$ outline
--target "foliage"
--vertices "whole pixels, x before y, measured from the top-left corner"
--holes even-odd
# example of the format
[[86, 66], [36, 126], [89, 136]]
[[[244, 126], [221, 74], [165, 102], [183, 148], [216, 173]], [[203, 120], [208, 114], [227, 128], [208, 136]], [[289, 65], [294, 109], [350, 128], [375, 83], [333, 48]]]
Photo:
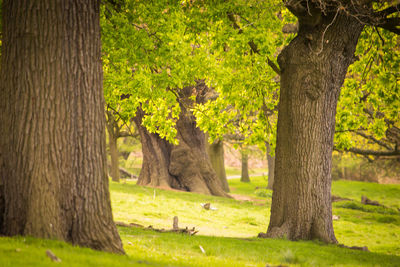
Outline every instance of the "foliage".
[[357, 48], [356, 53], [357, 61], [349, 68], [348, 75], [341, 93], [340, 100], [338, 106], [336, 120], [336, 131], [335, 140], [337, 148], [348, 149], [355, 146], [368, 147], [372, 149], [383, 149], [375, 142], [371, 142], [371, 139], [365, 139], [361, 136], [373, 136], [375, 139], [387, 142], [386, 137], [387, 127], [400, 126], [400, 62], [399, 47], [400, 37], [387, 31], [371, 27], [367, 27], [362, 33]]
[[[108, 2], [102, 7], [101, 25], [102, 29], [105, 97], [108, 105], [118, 110], [127, 119], [135, 114], [140, 105], [147, 114], [142, 122], [150, 132], [156, 132], [169, 141], [175, 143], [176, 130], [174, 127], [180, 111], [178, 95], [180, 88], [194, 84], [198, 80], [205, 80], [207, 84], [218, 96], [217, 100], [191, 107], [196, 116], [198, 126], [209, 132], [211, 139], [220, 138], [227, 133], [241, 133], [246, 138], [246, 142], [262, 144], [266, 141], [273, 141], [275, 122], [260, 112], [263, 108], [274, 112], [278, 97], [278, 84], [273, 80], [276, 75], [267, 64], [267, 57], [272, 57], [285, 42], [280, 29], [283, 23], [276, 15], [282, 7], [280, 1], [241, 1], [221, 2], [196, 1], [192, 2], [166, 1], [149, 2], [130, 0], [116, 8]], [[253, 53], [248, 44], [251, 40], [258, 45], [258, 53]], [[228, 15], [232, 15], [242, 30], [234, 29]]]

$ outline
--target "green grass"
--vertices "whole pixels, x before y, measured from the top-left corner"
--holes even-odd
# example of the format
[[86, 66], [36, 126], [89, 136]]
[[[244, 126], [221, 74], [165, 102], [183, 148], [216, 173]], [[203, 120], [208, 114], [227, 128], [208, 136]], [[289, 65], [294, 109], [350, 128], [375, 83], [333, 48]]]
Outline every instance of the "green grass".
[[[269, 219], [271, 200], [271, 191], [262, 188], [256, 190], [256, 187], [264, 187], [268, 184], [264, 177], [252, 177], [252, 183], [241, 183], [238, 178], [229, 181], [233, 194], [246, 195], [249, 201], [221, 198], [188, 193], [169, 191], [137, 186], [132, 183], [110, 183], [114, 220], [168, 229], [172, 227], [172, 217], [179, 216], [179, 227], [195, 227], [199, 232], [196, 236], [168, 233], [160, 233], [145, 229], [118, 227], [127, 255], [119, 256], [71, 246], [62, 242], [20, 237], [10, 238], [0, 238], [0, 266], [164, 266], [263, 266], [267, 264], [293, 266], [400, 266], [400, 216], [397, 210], [400, 198], [400, 185], [384, 185], [345, 181], [333, 182], [333, 194], [356, 200], [333, 203], [333, 213], [341, 218], [333, 223], [338, 241], [349, 246], [367, 246], [371, 252], [352, 250], [331, 245], [325, 245], [315, 241], [295, 242], [284, 240], [254, 238], [258, 233], [266, 231]], [[360, 205], [361, 194], [384, 204], [387, 208]], [[46, 249], [50, 249], [62, 259], [62, 263], [52, 263], [45, 253]], [[200, 204], [209, 202], [218, 210], [204, 210]], [[199, 245], [205, 249], [205, 255], [201, 251]]]

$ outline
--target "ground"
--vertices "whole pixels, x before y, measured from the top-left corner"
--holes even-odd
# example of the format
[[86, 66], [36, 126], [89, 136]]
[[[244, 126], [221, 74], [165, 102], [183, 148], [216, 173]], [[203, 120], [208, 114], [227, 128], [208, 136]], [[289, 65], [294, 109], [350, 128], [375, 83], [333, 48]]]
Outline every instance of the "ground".
[[[260, 232], [265, 232], [268, 224], [271, 200], [271, 191], [264, 189], [267, 182], [265, 177], [252, 177], [252, 183], [241, 183], [237, 178], [229, 181], [232, 191], [239, 200], [208, 196], [182, 192], [168, 191], [138, 186], [131, 182], [110, 184], [114, 216], [115, 221], [140, 224], [146, 227], [172, 229], [172, 217], [178, 216], [180, 227], [195, 227], [199, 232], [194, 236], [170, 233], [162, 233], [135, 227], [118, 227], [128, 256], [118, 256], [70, 246], [66, 243], [21, 237], [13, 238], [0, 237], [0, 266], [50, 266], [54, 265], [44, 252], [49, 249], [63, 261], [57, 265], [64, 266], [228, 266], [276, 266], [280, 264], [284, 266], [400, 266], [400, 190], [400, 185], [383, 185], [363, 182], [337, 181], [333, 183], [333, 194], [352, 199], [355, 201], [334, 202], [333, 213], [341, 218], [334, 221], [335, 232], [339, 242], [348, 246], [367, 246], [370, 252], [341, 248], [334, 245], [325, 245], [315, 241], [301, 242], [292, 242], [285, 240], [259, 239], [255, 236]], [[365, 206], [360, 203], [361, 195], [365, 195], [371, 199], [379, 201], [388, 208]], [[200, 204], [210, 203], [218, 210], [205, 210]]]

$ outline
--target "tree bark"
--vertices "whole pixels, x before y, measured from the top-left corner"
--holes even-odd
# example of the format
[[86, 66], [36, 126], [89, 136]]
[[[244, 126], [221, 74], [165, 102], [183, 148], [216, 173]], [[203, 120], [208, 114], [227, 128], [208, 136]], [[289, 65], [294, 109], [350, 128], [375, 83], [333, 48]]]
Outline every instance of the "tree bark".
[[275, 156], [271, 156], [270, 151], [271, 153], [271, 146], [267, 143], [266, 142], [267, 153], [268, 171], [268, 183], [267, 188], [273, 190], [274, 179], [275, 165]]
[[212, 144], [208, 144], [208, 141], [207, 144], [207, 151], [213, 168], [216, 173], [217, 177], [219, 178], [222, 183], [223, 188], [225, 192], [230, 192], [229, 187], [226, 175], [224, 161], [224, 149], [223, 145], [224, 145], [222, 140], [215, 140]]
[[248, 152], [246, 149], [242, 149], [241, 152], [241, 177], [240, 181], [243, 182], [250, 182], [248, 167]]
[[42, 238], [55, 238], [96, 249], [119, 253], [123, 253], [122, 244], [112, 217], [106, 166], [104, 99], [102, 87], [102, 72], [99, 16], [100, 12], [100, 1], [44, 1], [8, 0], [3, 2], [3, 38], [0, 80], [0, 149], [3, 159], [0, 168], [0, 176], [4, 189], [4, 206], [3, 221], [0, 230], [5, 235], [27, 235]]
[[196, 125], [195, 119], [193, 115], [186, 107], [191, 105], [189, 97], [193, 91], [196, 91], [198, 98], [202, 98], [206, 91], [204, 83], [200, 82], [196, 86], [186, 87], [180, 90], [181, 113], [176, 125], [177, 129], [177, 138], [179, 141], [179, 145], [173, 146], [156, 134], [149, 133], [141, 124], [142, 118], [144, 115], [143, 111], [139, 108], [134, 121], [138, 128], [141, 138], [142, 144], [143, 158], [142, 169], [138, 180], [138, 184], [158, 187], [170, 188], [210, 195], [230, 197], [224, 190], [221, 182], [213, 169], [206, 150], [206, 140], [205, 135]]
[[348, 15], [339, 10], [325, 15], [320, 12], [309, 16], [305, 11], [303, 15], [310, 19], [299, 18], [300, 26], [299, 33], [281, 53], [277, 59], [281, 69], [281, 87], [278, 114], [275, 178], [270, 221], [266, 236], [277, 238], [285, 237], [291, 240], [308, 239], [318, 239], [324, 242], [336, 243], [332, 222], [331, 193], [331, 159], [335, 126], [335, 116], [338, 97], [349, 65], [354, 61], [354, 53], [359, 36], [363, 27], [356, 18]]

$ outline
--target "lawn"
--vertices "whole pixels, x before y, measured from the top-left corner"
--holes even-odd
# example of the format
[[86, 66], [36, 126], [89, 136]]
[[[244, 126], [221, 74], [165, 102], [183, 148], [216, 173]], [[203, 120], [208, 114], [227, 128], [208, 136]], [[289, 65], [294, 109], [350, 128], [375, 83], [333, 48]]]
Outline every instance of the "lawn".
[[[315, 241], [293, 242], [281, 239], [257, 239], [257, 233], [267, 231], [271, 201], [271, 191], [264, 188], [267, 184], [265, 177], [252, 177], [252, 183], [241, 183], [238, 178], [229, 180], [231, 191], [239, 200], [162, 190], [138, 186], [131, 182], [110, 184], [114, 217], [116, 221], [139, 224], [147, 227], [171, 229], [173, 216], [178, 216], [180, 227], [195, 227], [199, 232], [194, 236], [171, 233], [161, 233], [146, 229], [131, 227], [118, 227], [127, 255], [119, 256], [71, 246], [62, 242], [20, 237], [12, 238], [0, 238], [0, 266], [177, 266], [264, 266], [268, 265], [301, 266], [400, 266], [400, 214], [398, 210], [400, 198], [400, 185], [385, 185], [346, 181], [334, 181], [332, 194], [354, 200], [337, 202], [333, 206], [333, 214], [339, 216], [339, 220], [334, 221], [335, 232], [339, 242], [348, 246], [367, 246], [370, 252], [341, 248], [335, 245], [325, 245]], [[387, 207], [364, 206], [360, 203], [361, 195], [380, 202]], [[44, 254], [48, 248], [63, 261], [55, 264]], [[200, 204], [209, 202], [217, 210], [205, 210]]]

